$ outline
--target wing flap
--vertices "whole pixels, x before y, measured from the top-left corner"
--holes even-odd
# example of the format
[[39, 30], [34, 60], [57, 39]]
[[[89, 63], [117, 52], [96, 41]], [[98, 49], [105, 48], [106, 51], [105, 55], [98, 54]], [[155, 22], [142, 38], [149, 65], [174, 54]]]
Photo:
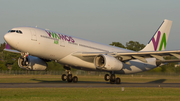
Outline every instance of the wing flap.
[[175, 53], [169, 53], [172, 55], [179, 59], [180, 59], [180, 55]]
[[156, 58], [162, 61], [165, 59], [161, 56], [157, 55], [151, 55], [151, 56]]
[[138, 56], [131, 56], [143, 62], [147, 63], [146, 59], [144, 57]]
[[120, 52], [116, 54], [121, 56], [126, 55], [134, 55], [143, 56], [147, 56], [145, 57], [150, 56], [151, 58], [151, 55], [157, 55], [166, 56], [170, 56], [168, 55], [172, 56], [170, 53], [180, 54], [180, 50], [176, 50], [172, 51], [146, 51], [134, 52], [122, 53]]
[[[117, 53], [117, 56], [122, 56], [120, 57], [125, 56], [132, 56], [137, 59], [141, 61], [146, 63], [145, 60], [145, 58], [152, 58], [153, 57], [161, 61], [161, 62], [165, 62], [168, 63], [166, 62], [180, 61], [180, 50], [176, 50], [172, 51], [148, 51], [150, 52], [146, 51], [135, 52], [125, 53]], [[173, 60], [169, 60], [171, 61], [165, 60], [163, 57], [166, 56], [174, 56], [179, 59]]]

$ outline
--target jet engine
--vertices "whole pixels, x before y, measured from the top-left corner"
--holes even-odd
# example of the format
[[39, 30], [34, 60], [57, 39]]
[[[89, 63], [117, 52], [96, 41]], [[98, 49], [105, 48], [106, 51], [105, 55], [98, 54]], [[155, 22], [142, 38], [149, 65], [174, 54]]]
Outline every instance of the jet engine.
[[94, 58], [94, 63], [97, 69], [111, 71], [118, 71], [122, 69], [123, 67], [123, 63], [117, 59], [111, 56], [103, 54], [99, 55]]
[[48, 67], [47, 66], [46, 62], [41, 59], [37, 57], [31, 56], [27, 56], [26, 59], [25, 59], [21, 57], [18, 59], [18, 64], [20, 68], [28, 70], [44, 70]]

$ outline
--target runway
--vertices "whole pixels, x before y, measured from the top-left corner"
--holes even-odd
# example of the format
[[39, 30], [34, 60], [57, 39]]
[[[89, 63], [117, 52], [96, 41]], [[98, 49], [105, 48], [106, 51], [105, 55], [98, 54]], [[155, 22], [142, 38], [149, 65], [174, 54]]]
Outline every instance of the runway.
[[179, 88], [180, 87], [180, 83], [123, 83], [122, 81], [122, 84], [109, 84], [109, 82], [88, 82], [72, 83], [68, 83], [62, 82], [64, 83], [0, 83], [0, 88], [32, 88], [47, 87], [59, 88], [70, 87], [70, 88], [77, 87], [89, 88], [98, 87], [175, 87]]

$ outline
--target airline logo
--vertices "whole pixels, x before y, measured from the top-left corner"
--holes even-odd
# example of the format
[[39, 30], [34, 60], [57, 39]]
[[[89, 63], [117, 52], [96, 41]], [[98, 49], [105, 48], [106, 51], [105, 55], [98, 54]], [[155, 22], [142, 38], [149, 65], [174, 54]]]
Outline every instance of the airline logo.
[[[63, 40], [74, 43], [76, 41], [70, 36], [64, 35], [57, 33], [46, 31], [49, 36], [49, 37], [60, 40]], [[53, 42], [56, 44], [58, 44], [58, 41], [56, 40]]]
[[[158, 31], [156, 41], [154, 37], [152, 39], [153, 44], [154, 48], [154, 49], [156, 52], [159, 44], [161, 33], [162, 32]], [[164, 50], [166, 47], [166, 34], [164, 32], [160, 43], [159, 50], [160, 51], [162, 50], [163, 44], [164, 46]]]

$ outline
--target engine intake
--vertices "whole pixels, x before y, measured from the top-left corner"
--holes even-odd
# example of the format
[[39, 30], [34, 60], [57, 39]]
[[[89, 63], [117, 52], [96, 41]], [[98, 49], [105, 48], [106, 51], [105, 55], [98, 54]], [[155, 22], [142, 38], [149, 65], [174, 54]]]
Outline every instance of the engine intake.
[[115, 58], [111, 56], [103, 54], [99, 55], [94, 58], [94, 63], [97, 69], [111, 71], [118, 71], [122, 69], [123, 67], [123, 63]]
[[18, 64], [20, 68], [28, 70], [44, 70], [48, 67], [47, 66], [46, 62], [41, 59], [37, 57], [32, 56], [28, 56], [27, 58], [26, 56], [26, 61], [23, 60], [25, 59], [20, 57], [18, 60]]

